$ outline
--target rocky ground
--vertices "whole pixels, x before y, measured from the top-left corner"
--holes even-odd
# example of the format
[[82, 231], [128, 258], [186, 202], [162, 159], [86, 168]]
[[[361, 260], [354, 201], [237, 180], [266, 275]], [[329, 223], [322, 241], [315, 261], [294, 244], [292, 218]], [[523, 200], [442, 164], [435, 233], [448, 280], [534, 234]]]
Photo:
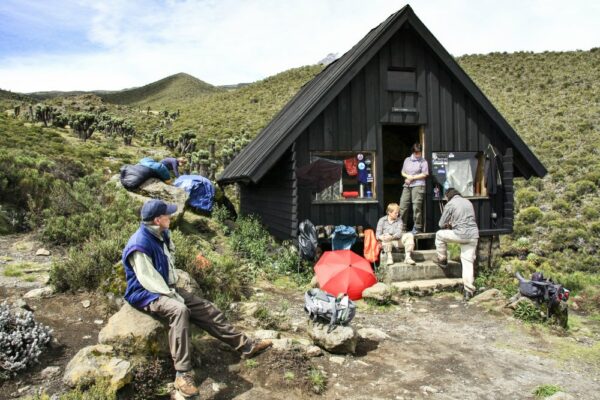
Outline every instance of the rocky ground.
[[[357, 316], [351, 324], [357, 329], [371, 328], [369, 338], [360, 339], [354, 355], [337, 355], [326, 353], [312, 357], [296, 349], [298, 343], [306, 345], [308, 338], [301, 290], [275, 282], [261, 282], [254, 290], [254, 294], [246, 303], [232, 305], [229, 313], [239, 327], [250, 333], [265, 334], [264, 329], [276, 330], [273, 334], [290, 340], [278, 340], [277, 347], [250, 361], [240, 359], [238, 355], [208, 336], [194, 334], [198, 357], [197, 379], [201, 384], [201, 399], [302, 399], [306, 398], [369, 399], [534, 399], [533, 390], [542, 385], [557, 385], [572, 398], [600, 399], [600, 323], [571, 313], [571, 329], [567, 332], [549, 329], [545, 326], [524, 324], [501, 312], [501, 300], [480, 305], [462, 302], [458, 294], [448, 293], [423, 298], [401, 297], [396, 305], [374, 306], [359, 300]], [[37, 365], [14, 379], [0, 384], [0, 399], [22, 398], [43, 387], [50, 394], [66, 390], [61, 381], [65, 366], [79, 349], [97, 343], [98, 334], [114, 310], [106, 297], [90, 293], [54, 294], [49, 297], [22, 298], [25, 293], [44, 284], [50, 259], [61, 259], [58, 250], [51, 248], [51, 256], [34, 256], [40, 246], [26, 237], [0, 237], [0, 296], [10, 302], [24, 301], [38, 320], [54, 329], [55, 341]], [[24, 263], [28, 265], [18, 277], [6, 277], [5, 273]]]

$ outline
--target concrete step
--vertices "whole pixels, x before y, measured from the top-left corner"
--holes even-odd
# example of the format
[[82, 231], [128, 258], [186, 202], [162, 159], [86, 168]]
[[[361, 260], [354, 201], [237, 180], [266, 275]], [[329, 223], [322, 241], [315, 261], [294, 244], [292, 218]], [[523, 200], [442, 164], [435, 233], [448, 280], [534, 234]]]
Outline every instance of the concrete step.
[[382, 264], [379, 268], [381, 275], [385, 283], [394, 282], [424, 280], [444, 278], [458, 278], [462, 276], [462, 268], [460, 262], [449, 261], [447, 268], [441, 268], [432, 261], [420, 261], [415, 265], [411, 265], [399, 262], [389, 265]]
[[[412, 252], [411, 256], [414, 260], [418, 262], [427, 261], [433, 261], [437, 258], [437, 254], [436, 250], [416, 250]], [[392, 255], [395, 262], [402, 262], [405, 257], [405, 252], [392, 251]], [[384, 255], [385, 258], [385, 253], [381, 253]]]
[[398, 293], [403, 294], [409, 293], [407, 294], [425, 295], [437, 292], [454, 290], [462, 288], [462, 278], [445, 278], [441, 279], [420, 280], [400, 282], [394, 282], [390, 284], [394, 287]]

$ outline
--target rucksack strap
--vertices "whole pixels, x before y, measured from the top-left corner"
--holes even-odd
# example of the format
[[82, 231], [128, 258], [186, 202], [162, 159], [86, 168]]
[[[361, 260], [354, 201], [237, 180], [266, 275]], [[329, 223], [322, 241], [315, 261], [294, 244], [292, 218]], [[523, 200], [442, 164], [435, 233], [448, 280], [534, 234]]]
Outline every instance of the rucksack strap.
[[332, 314], [328, 330], [328, 334], [329, 333], [335, 329], [336, 319], [337, 321], [337, 315], [336, 298], [332, 296], [329, 300], [330, 305], [331, 309], [331, 314]]

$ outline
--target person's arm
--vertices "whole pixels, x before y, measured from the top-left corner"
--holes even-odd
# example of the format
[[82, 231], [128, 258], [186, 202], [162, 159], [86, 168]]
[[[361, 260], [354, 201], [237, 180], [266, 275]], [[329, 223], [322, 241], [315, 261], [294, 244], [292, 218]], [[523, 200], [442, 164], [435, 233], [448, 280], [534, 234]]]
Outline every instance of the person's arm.
[[179, 176], [178, 166], [179, 162], [176, 160], [175, 159], [172, 163], [173, 168], [173, 172], [174, 172], [176, 178], [180, 177]]
[[380, 219], [378, 222], [376, 230], [376, 239], [380, 241], [382, 240], [383, 232], [383, 219]]
[[398, 218], [397, 222], [394, 225], [393, 223], [394, 230], [392, 235], [392, 239], [396, 240], [401, 238], [402, 236], [402, 223], [401, 219]]
[[439, 227], [442, 229], [447, 229], [450, 224], [454, 206], [449, 202], [445, 207], [439, 222]]
[[176, 290], [170, 288], [160, 274], [154, 267], [151, 258], [147, 255], [139, 251], [135, 251], [129, 256], [129, 261], [132, 266], [137, 278], [140, 283], [147, 291], [171, 297], [179, 301], [184, 300], [174, 291]]
[[423, 161], [421, 164], [421, 173], [410, 177], [412, 180], [425, 179], [426, 179], [429, 174], [428, 165], [427, 161], [424, 158]]

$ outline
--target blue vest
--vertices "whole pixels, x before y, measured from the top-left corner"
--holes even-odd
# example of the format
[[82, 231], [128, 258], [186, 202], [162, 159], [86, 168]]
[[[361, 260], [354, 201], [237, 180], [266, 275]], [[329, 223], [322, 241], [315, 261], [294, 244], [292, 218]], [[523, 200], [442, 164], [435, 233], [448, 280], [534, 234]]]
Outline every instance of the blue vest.
[[[159, 294], [147, 291], [139, 282], [130, 263], [127, 258], [135, 251], [139, 251], [149, 256], [152, 260], [154, 267], [160, 274], [166, 282], [168, 282], [169, 272], [169, 266], [168, 259], [163, 249], [163, 243], [142, 223], [140, 228], [132, 235], [123, 251], [122, 260], [124, 266], [127, 284], [127, 288], [124, 297], [132, 306], [140, 309], [146, 306], [159, 297]], [[162, 233], [165, 243], [169, 244], [170, 240], [168, 230]]]

